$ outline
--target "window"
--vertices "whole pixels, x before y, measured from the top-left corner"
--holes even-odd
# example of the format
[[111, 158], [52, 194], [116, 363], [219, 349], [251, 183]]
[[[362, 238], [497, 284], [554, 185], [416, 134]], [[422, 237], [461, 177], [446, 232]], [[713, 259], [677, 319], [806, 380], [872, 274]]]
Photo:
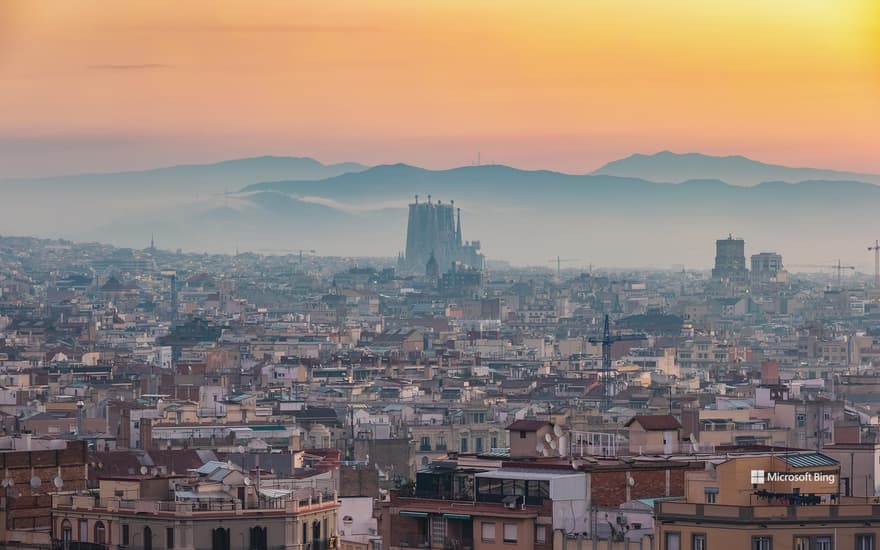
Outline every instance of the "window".
[[72, 540], [73, 536], [72, 535], [72, 527], [71, 522], [65, 519], [62, 523], [62, 540], [65, 544], [65, 546], [69, 546], [69, 544]]
[[544, 544], [546, 541], [546, 526], [542, 525], [538, 525], [540, 526], [536, 526], [535, 541], [539, 544]]
[[267, 550], [267, 527], [255, 526], [250, 529], [250, 550]]
[[752, 550], [772, 550], [772, 537], [768, 536], [752, 536]]
[[794, 550], [810, 550], [810, 537], [806, 536], [794, 536]]
[[230, 550], [230, 530], [227, 528], [217, 528], [212, 530], [212, 550]]
[[692, 537], [692, 550], [706, 550], [706, 534], [694, 534]]
[[481, 537], [482, 541], [487, 542], [495, 542], [495, 536], [496, 538], [495, 529], [495, 523], [489, 522], [483, 522], [481, 529]]
[[665, 542], [663, 550], [681, 550], [680, 533], [676, 532], [667, 532], [665, 535]]
[[468, 452], [468, 438], [463, 436], [460, 441], [460, 452], [464, 453]]
[[478, 454], [479, 453], [483, 452], [483, 439], [482, 437], [478, 437], [476, 438], [475, 439], [475, 450]]
[[174, 549], [174, 531], [173, 527], [167, 527], [166, 530], [166, 549]]
[[503, 541], [506, 543], [516, 543], [518, 539], [518, 525], [514, 523], [505, 523], [503, 527], [504, 528], [503, 535]]
[[824, 535], [822, 536], [818, 536], [814, 538], [814, 546], [815, 550], [833, 550], [833, 546], [832, 537], [829, 535]]
[[797, 423], [797, 427], [804, 427], [805, 425], [805, 421], [806, 415], [804, 414], [797, 414], [797, 420], [796, 418]]
[[106, 529], [104, 523], [101, 521], [96, 521], [94, 528], [95, 535], [94, 536], [94, 542], [98, 544], [106, 544]]
[[491, 448], [498, 448], [497, 436], [496, 435], [492, 435], [491, 437], [490, 444]]
[[855, 537], [855, 550], [875, 550], [875, 534], [857, 534]]
[[523, 431], [520, 431], [519, 434], [520, 439], [525, 439], [527, 436], [527, 432]]
[[713, 504], [716, 503], [716, 500], [718, 492], [718, 488], [714, 487], [706, 487], [704, 492], [705, 496], [705, 503]]
[[127, 524], [122, 524], [121, 529], [122, 527], [121, 537], [122, 541], [122, 545], [129, 545], [130, 542], [129, 537], [129, 525]]
[[83, 542], [88, 542], [88, 521], [83, 519], [79, 520], [79, 526], [78, 541]]
[[148, 526], [146, 526], [143, 531], [143, 550], [152, 550], [153, 546], [152, 540], [153, 538], [152, 529]]

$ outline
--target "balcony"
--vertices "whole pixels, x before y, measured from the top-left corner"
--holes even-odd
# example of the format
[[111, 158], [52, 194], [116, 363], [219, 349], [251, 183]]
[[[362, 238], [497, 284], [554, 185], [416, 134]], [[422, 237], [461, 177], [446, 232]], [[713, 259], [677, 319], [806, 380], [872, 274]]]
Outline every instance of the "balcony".
[[850, 501], [840, 504], [805, 506], [769, 505], [739, 506], [688, 503], [683, 501], [662, 501], [656, 503], [655, 515], [660, 522], [688, 521], [701, 521], [705, 523], [744, 524], [801, 523], [830, 521], [837, 522], [873, 522], [880, 516], [880, 504], [865, 503], [865, 499], [843, 498]]
[[57, 510], [69, 510], [98, 511], [127, 514], [149, 514], [165, 516], [176, 516], [197, 517], [201, 515], [232, 515], [241, 516], [266, 514], [289, 515], [337, 507], [337, 494], [332, 491], [325, 491], [303, 498], [262, 500], [244, 505], [237, 498], [226, 501], [208, 500], [178, 501], [170, 500], [133, 500], [114, 497], [103, 499], [90, 495], [53, 495], [53, 508]]

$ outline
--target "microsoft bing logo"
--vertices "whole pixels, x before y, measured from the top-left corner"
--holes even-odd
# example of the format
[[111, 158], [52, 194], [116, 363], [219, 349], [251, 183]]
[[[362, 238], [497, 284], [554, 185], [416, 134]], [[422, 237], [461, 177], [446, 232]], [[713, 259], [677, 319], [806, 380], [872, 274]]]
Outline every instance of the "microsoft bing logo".
[[751, 484], [755, 485], [758, 484], [765, 484], [765, 470], [751, 470]]

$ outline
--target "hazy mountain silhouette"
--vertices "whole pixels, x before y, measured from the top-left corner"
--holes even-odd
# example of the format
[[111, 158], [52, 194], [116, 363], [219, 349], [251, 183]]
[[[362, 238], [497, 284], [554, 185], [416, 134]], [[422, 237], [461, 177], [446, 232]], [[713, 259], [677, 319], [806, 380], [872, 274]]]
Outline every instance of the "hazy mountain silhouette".
[[75, 187], [80, 191], [91, 189], [117, 192], [140, 192], [140, 187], [148, 186], [154, 191], [161, 191], [178, 189], [189, 194], [195, 191], [208, 192], [232, 191], [251, 182], [280, 179], [304, 180], [326, 178], [350, 172], [361, 171], [367, 167], [356, 163], [346, 163], [326, 165], [308, 157], [263, 156], [230, 160], [209, 164], [197, 164], [173, 166], [147, 170], [109, 173], [86, 174], [30, 179], [0, 180], [0, 191], [22, 188], [33, 190], [50, 190], [55, 193], [62, 187]]
[[[791, 263], [825, 263], [841, 256], [858, 265], [864, 244], [844, 235], [871, 235], [874, 213], [880, 204], [880, 186], [857, 181], [768, 182], [749, 187], [731, 185], [717, 179], [696, 179], [674, 184], [605, 175], [571, 175], [545, 171], [523, 171], [504, 166], [475, 166], [436, 171], [400, 164], [379, 166], [361, 172], [315, 181], [264, 182], [246, 187], [243, 194], [271, 191], [310, 201], [322, 199], [343, 209], [365, 209], [396, 204], [396, 214], [386, 214], [385, 220], [396, 218], [399, 224], [389, 234], [374, 233], [387, 250], [392, 242], [402, 246], [407, 204], [417, 193], [421, 200], [453, 200], [462, 207], [465, 238], [480, 238], [488, 255], [518, 262], [540, 263], [549, 250], [602, 264], [626, 265], [711, 265], [715, 238], [732, 233], [746, 237], [748, 254], [771, 249], [784, 254]], [[369, 227], [352, 227], [351, 232], [363, 234]], [[378, 250], [375, 243], [364, 245], [371, 250]]]
[[[873, 241], [875, 213], [880, 205], [880, 186], [858, 181], [811, 180], [795, 183], [776, 181], [746, 187], [728, 184], [713, 176], [676, 183], [660, 183], [638, 178], [594, 174], [573, 175], [547, 171], [526, 171], [498, 165], [471, 166], [446, 170], [429, 170], [398, 163], [319, 178], [294, 179], [286, 176], [276, 181], [247, 180], [239, 186], [222, 185], [229, 193], [215, 191], [220, 184], [208, 178], [182, 178], [180, 169], [170, 168], [177, 185], [137, 185], [129, 175], [104, 175], [96, 186], [78, 176], [53, 185], [0, 187], [0, 232], [99, 241], [142, 248], [148, 245], [152, 233], [161, 248], [222, 252], [270, 249], [314, 249], [325, 255], [393, 256], [404, 248], [407, 207], [417, 193], [419, 200], [453, 200], [461, 207], [464, 239], [480, 239], [487, 257], [540, 265], [558, 254], [598, 265], [630, 266], [711, 265], [715, 239], [733, 233], [746, 239], [747, 254], [769, 250], [780, 252], [788, 264], [844, 262], [873, 269], [865, 247]], [[225, 182], [249, 178], [248, 160], [210, 166], [209, 171], [228, 172]], [[202, 193], [189, 181], [206, 181]]]
[[791, 183], [810, 180], [842, 181], [846, 180], [880, 184], [880, 175], [855, 173], [811, 168], [791, 167], [763, 163], [740, 156], [711, 156], [695, 153], [679, 154], [667, 151], [651, 155], [637, 154], [611, 162], [596, 170], [593, 174], [638, 178], [652, 181], [676, 183], [696, 179], [719, 179], [733, 185], [751, 186], [770, 181], [783, 181]]

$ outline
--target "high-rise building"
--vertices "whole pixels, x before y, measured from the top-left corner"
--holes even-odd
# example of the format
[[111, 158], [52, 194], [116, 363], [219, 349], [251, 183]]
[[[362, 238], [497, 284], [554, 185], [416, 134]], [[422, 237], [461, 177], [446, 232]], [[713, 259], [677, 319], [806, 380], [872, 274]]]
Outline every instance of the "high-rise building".
[[715, 265], [712, 271], [712, 275], [713, 279], [724, 279], [734, 281], [745, 281], [748, 277], [748, 271], [746, 267], [744, 251], [744, 240], [730, 235], [725, 239], [720, 239], [716, 241], [716, 248]]
[[751, 255], [751, 276], [754, 281], [759, 282], [767, 282], [775, 279], [779, 273], [783, 270], [782, 257], [779, 253], [768, 252]]
[[463, 241], [461, 226], [461, 210], [455, 208], [454, 201], [444, 205], [441, 201], [433, 203], [429, 194], [428, 201], [420, 203], [416, 195], [414, 203], [409, 205], [409, 213], [405, 256], [399, 261], [401, 270], [413, 273], [423, 273], [429, 260], [433, 255], [440, 273], [448, 272], [456, 262], [479, 271], [483, 268], [483, 258], [479, 241]]

